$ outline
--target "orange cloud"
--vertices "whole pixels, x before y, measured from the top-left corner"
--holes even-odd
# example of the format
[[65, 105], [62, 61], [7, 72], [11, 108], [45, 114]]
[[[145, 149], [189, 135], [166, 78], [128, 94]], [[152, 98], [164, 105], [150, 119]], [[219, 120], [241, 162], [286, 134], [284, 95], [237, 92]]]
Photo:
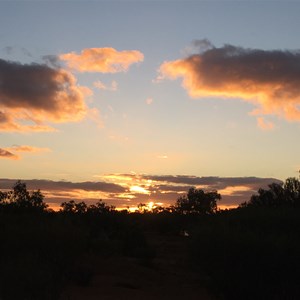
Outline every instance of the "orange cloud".
[[51, 150], [48, 148], [42, 148], [36, 147], [25, 145], [15, 145], [13, 146], [5, 149], [9, 151], [22, 152], [29, 152], [33, 153], [42, 152], [48, 152]]
[[17, 131], [21, 132], [32, 131], [53, 131], [54, 129], [44, 122], [60, 123], [63, 122], [72, 122], [82, 120], [86, 115], [88, 111], [84, 98], [92, 93], [88, 88], [77, 85], [75, 77], [71, 73], [59, 68], [53, 68], [46, 65], [38, 64], [23, 64], [16, 62], [7, 61], [0, 59], [0, 75], [1, 79], [0, 92], [0, 131]]
[[194, 98], [215, 97], [222, 97], [239, 98], [252, 103], [258, 108], [252, 114], [260, 115], [271, 114], [276, 115], [290, 121], [300, 121], [300, 51], [282, 51], [278, 50], [270, 51], [251, 49], [246, 49], [229, 45], [219, 48], [217, 48], [206, 42], [206, 48], [202, 49], [199, 54], [193, 54], [186, 58], [173, 61], [164, 62], [160, 67], [160, 74], [159, 79], [167, 78], [171, 79], [182, 78], [183, 87], [187, 90], [190, 96]]
[[89, 48], [81, 51], [81, 53], [77, 54], [74, 52], [59, 55], [60, 60], [66, 61], [67, 65], [72, 69], [81, 72], [92, 72], [111, 73], [122, 72], [127, 71], [131, 64], [136, 63], [143, 61], [144, 57], [142, 53], [136, 50], [132, 50], [118, 51], [113, 48]]
[[52, 151], [48, 148], [42, 148], [25, 145], [15, 145], [11, 147], [1, 148], [0, 149], [0, 158], [4, 158], [16, 160], [20, 159], [20, 156], [15, 154], [14, 152], [25, 152], [34, 153], [43, 152], [47, 152]]
[[0, 149], [0, 158], [8, 159], [17, 160], [19, 159], [19, 156], [16, 155], [5, 149], [1, 148]]
[[265, 118], [259, 117], [257, 119], [257, 126], [263, 130], [270, 130], [274, 129], [274, 124], [272, 122], [268, 122], [263, 119]]

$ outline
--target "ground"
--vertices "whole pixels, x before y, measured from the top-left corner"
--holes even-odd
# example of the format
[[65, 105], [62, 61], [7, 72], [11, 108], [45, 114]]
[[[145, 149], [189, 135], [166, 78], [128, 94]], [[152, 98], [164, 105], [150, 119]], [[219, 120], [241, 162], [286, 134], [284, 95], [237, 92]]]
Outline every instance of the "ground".
[[151, 263], [138, 259], [122, 257], [105, 259], [101, 258], [93, 258], [93, 267], [94, 275], [88, 286], [82, 287], [73, 285], [69, 285], [62, 294], [60, 300], [91, 300], [128, 299], [132, 300], [139, 299], [173, 300], [185, 298], [191, 300], [213, 300], [214, 298], [204, 287], [205, 276], [199, 274], [192, 271], [185, 259], [185, 255], [188, 237], [179, 236], [162, 236], [155, 234], [148, 234], [148, 241], [156, 250], [156, 256]]

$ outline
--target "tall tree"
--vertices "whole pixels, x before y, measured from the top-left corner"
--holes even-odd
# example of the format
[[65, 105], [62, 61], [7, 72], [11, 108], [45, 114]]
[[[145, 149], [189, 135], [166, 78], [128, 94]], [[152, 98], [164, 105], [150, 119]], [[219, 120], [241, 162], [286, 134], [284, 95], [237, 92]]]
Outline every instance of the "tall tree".
[[182, 214], [211, 214], [217, 212], [217, 201], [221, 199], [221, 195], [216, 191], [206, 192], [200, 189], [194, 188], [190, 188], [187, 194], [178, 198], [176, 202], [175, 207], [176, 211]]

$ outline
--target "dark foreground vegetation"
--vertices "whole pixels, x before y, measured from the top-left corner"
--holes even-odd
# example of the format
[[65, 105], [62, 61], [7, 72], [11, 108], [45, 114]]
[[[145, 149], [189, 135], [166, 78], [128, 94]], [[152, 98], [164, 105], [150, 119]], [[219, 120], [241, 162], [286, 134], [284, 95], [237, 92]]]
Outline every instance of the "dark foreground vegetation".
[[[267, 190], [261, 189], [248, 201], [235, 210], [217, 211], [217, 202], [222, 197], [216, 192], [206, 192], [196, 189], [190, 189], [186, 195], [179, 198], [174, 206], [166, 208], [156, 208], [150, 212], [140, 205], [140, 211], [135, 213], [119, 211], [101, 201], [88, 207], [84, 202], [78, 203], [72, 201], [63, 203], [61, 211], [55, 212], [48, 209], [40, 191], [28, 192], [24, 183], [18, 181], [10, 192], [0, 192], [0, 300], [21, 299], [126, 299], [125, 290], [134, 290], [137, 296], [130, 299], [209, 299], [300, 299], [300, 181], [291, 177], [282, 185], [272, 183]], [[125, 277], [117, 280], [111, 289], [124, 289], [123, 296], [106, 298], [100, 294], [105, 291], [106, 279], [113, 270]], [[97, 297], [77, 296], [72, 293], [72, 289], [80, 288], [87, 290], [96, 285], [97, 279], [102, 278], [98, 283]], [[142, 292], [145, 284], [154, 286], [147, 297]], [[201, 294], [201, 288], [207, 290], [210, 294]], [[140, 272], [138, 276], [134, 276], [133, 272]], [[179, 290], [185, 294], [176, 295]], [[154, 292], [165, 293], [160, 296]]]

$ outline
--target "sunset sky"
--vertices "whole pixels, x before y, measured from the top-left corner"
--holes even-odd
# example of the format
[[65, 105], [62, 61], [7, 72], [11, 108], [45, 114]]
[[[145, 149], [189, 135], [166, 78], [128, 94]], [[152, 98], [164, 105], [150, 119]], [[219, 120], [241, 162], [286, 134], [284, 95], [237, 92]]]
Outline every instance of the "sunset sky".
[[174, 203], [180, 194], [185, 193], [191, 185], [208, 190], [217, 189], [222, 195], [221, 207], [230, 207], [248, 199], [257, 189], [275, 181], [298, 176], [300, 145], [300, 2], [296, 1], [119, 1], [0, 1], [0, 190], [10, 188], [17, 179], [25, 180], [31, 189], [41, 189], [50, 205], [57, 208], [62, 201], [74, 199], [91, 203], [99, 198], [118, 207], [134, 207], [139, 202], [167, 205]]

